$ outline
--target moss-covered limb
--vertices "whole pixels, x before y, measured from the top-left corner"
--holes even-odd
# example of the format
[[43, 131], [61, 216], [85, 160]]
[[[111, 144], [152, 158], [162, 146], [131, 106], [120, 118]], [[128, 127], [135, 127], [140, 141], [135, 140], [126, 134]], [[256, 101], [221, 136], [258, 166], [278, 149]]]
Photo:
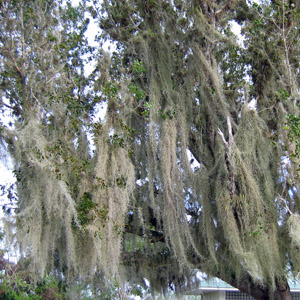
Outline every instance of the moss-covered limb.
[[[156, 288], [160, 286], [164, 281], [166, 284], [163, 288], [163, 294], [168, 295], [168, 290], [170, 289], [178, 294], [178, 295], [185, 290], [186, 287], [191, 287], [194, 281], [189, 279], [191, 278], [196, 279], [195, 273], [197, 272], [178, 265], [175, 260], [172, 259], [168, 250], [164, 250], [166, 251], [155, 253], [150, 254], [152, 255], [147, 255], [143, 252], [129, 253], [124, 252], [122, 255], [122, 260], [129, 274], [135, 273], [140, 275], [139, 278], [148, 278], [152, 286]], [[143, 268], [139, 267], [143, 264]], [[185, 278], [189, 278], [187, 282]], [[186, 277], [187, 273], [190, 275]]]
[[156, 243], [158, 242], [165, 243], [165, 238], [163, 232], [141, 228], [137, 229], [125, 225], [124, 232], [134, 234], [149, 239], [151, 243]]
[[162, 269], [170, 265], [172, 265], [172, 260], [169, 261], [164, 259], [164, 256], [167, 256], [168, 254], [163, 255], [159, 253], [151, 257], [149, 257], [143, 253], [141, 252], [131, 252], [127, 253], [125, 252], [123, 253], [122, 254], [122, 263], [126, 265], [135, 265], [133, 264], [141, 265], [137, 262], [142, 261], [143, 261], [147, 267], [160, 269], [161, 267]]
[[[268, 204], [260, 206], [259, 202], [262, 198], [263, 186], [258, 187], [254, 175], [257, 171], [250, 162], [253, 158], [255, 163], [254, 155], [247, 156], [247, 146], [251, 145], [255, 139], [251, 136], [244, 139], [238, 135], [234, 136], [236, 132], [245, 130], [245, 123], [240, 120], [249, 118], [251, 124], [250, 114], [246, 113], [240, 119], [241, 105], [236, 101], [228, 108], [227, 100], [223, 93], [220, 81], [221, 76], [218, 72], [214, 58], [214, 47], [212, 39], [208, 39], [205, 43], [195, 39], [195, 44], [190, 44], [194, 51], [187, 60], [193, 62], [193, 66], [188, 64], [183, 65], [196, 75], [194, 78], [189, 77], [190, 82], [184, 82], [182, 86], [184, 91], [190, 87], [190, 83], [198, 80], [202, 83], [198, 88], [200, 97], [199, 104], [192, 104], [201, 111], [202, 119], [193, 129], [197, 137], [192, 140], [195, 157], [198, 157], [200, 162], [207, 167], [211, 184], [202, 188], [208, 190], [209, 199], [218, 199], [216, 205], [205, 199], [203, 204], [206, 210], [218, 208], [218, 216], [225, 228], [226, 235], [229, 239], [233, 226], [236, 230], [236, 237], [241, 232], [246, 235], [247, 222], [251, 219], [250, 215], [254, 214], [255, 208], [248, 214], [246, 207], [254, 206], [260, 209]], [[155, 126], [159, 127], [161, 122], [154, 113], [160, 107], [164, 114], [161, 130], [154, 132], [163, 139], [158, 143], [151, 141], [154, 149], [163, 149], [162, 156], [152, 158], [151, 162], [156, 164], [158, 160], [162, 164], [154, 169], [157, 175], [163, 179], [164, 185], [162, 192], [164, 196], [164, 206], [169, 209], [164, 219], [169, 218], [168, 222], [173, 224], [175, 219], [182, 217], [182, 209], [178, 203], [185, 197], [171, 187], [171, 177], [173, 184], [181, 175], [177, 168], [174, 157], [179, 157], [182, 150], [179, 145], [184, 145], [184, 139], [180, 139], [178, 132], [180, 121], [173, 122], [173, 114], [167, 114], [168, 111], [182, 112], [178, 99], [183, 96], [177, 88], [173, 86], [172, 79], [169, 74], [174, 70], [173, 60], [178, 59], [179, 50], [175, 55], [166, 50], [171, 49], [173, 40], [169, 37], [166, 39], [161, 29], [154, 25], [149, 24], [151, 31], [151, 44], [145, 39], [142, 44], [149, 49], [140, 54], [147, 65], [147, 70], [157, 74], [157, 77], [150, 77], [149, 85], [152, 89], [150, 96], [154, 109], [150, 111], [150, 120], [156, 122]], [[231, 173], [226, 167], [226, 153], [223, 140], [216, 134], [219, 127], [226, 134], [225, 141], [228, 136], [226, 124], [227, 115], [231, 115], [234, 122], [232, 133], [236, 148], [233, 155], [236, 161], [231, 163]], [[226, 202], [226, 192], [215, 188], [217, 182], [221, 183], [228, 181], [242, 180], [237, 185], [237, 194], [232, 201]], [[203, 36], [210, 26], [199, 26], [205, 15], [198, 18], [194, 26]], [[175, 234], [176, 225], [169, 232], [169, 236], [181, 237], [180, 229]], [[241, 246], [240, 250], [247, 247], [244, 236], [240, 241], [235, 240], [232, 245], [238, 242]], [[244, 195], [254, 192], [257, 197], [253, 201], [249, 198], [244, 201]], [[195, 94], [191, 93], [186, 98], [185, 105], [190, 105]], [[267, 198], [270, 203], [273, 196], [267, 188]], [[206, 232], [208, 240], [212, 240], [213, 232]], [[183, 43], [183, 55], [190, 49]], [[149, 18], [157, 18], [153, 8]], [[212, 223], [212, 214], [206, 219], [206, 223]], [[178, 254], [181, 250], [180, 244], [184, 239], [177, 243]], [[202, 66], [200, 75], [195, 65]], [[256, 233], [253, 223], [249, 229]], [[261, 138], [260, 143], [265, 142], [265, 136]], [[178, 147], [178, 152], [174, 154], [174, 147]], [[206, 229], [214, 230], [210, 226], [206, 225]], [[243, 177], [246, 173], [246, 178], [243, 182]], [[266, 180], [264, 188], [268, 185]], [[128, 45], [129, 50], [133, 45]], [[170, 153], [168, 157], [164, 153]], [[233, 171], [235, 176], [230, 175]], [[257, 117], [253, 116], [255, 122]], [[269, 162], [269, 157], [265, 156]], [[259, 165], [264, 160], [260, 160]], [[184, 112], [188, 111], [185, 107]]]
[[[278, 299], [274, 297], [273, 290], [271, 293], [268, 288], [261, 285], [260, 283], [254, 282], [252, 277], [246, 273], [240, 276], [240, 278], [236, 278], [233, 271], [231, 279], [230, 276], [227, 281], [227, 275], [226, 278], [227, 282], [234, 287], [238, 288], [240, 291], [250, 295], [255, 299], [261, 300], [272, 299]], [[222, 276], [218, 276], [218, 274], [214, 275], [223, 280], [224, 280]], [[286, 298], [277, 298], [279, 299], [284, 299]]]
[[[240, 290], [240, 291], [250, 295], [255, 299], [261, 300], [272, 299], [277, 300], [284, 299], [288, 300], [292, 299], [290, 292], [290, 288], [288, 282], [286, 278], [280, 279], [276, 279], [276, 285], [275, 289], [270, 289], [268, 285], [265, 285], [260, 282], [254, 281], [252, 277], [246, 272], [240, 274], [239, 278], [236, 277], [235, 272], [231, 269], [231, 275], [226, 276], [226, 282]], [[215, 273], [214, 276], [223, 280], [225, 279], [221, 274]]]

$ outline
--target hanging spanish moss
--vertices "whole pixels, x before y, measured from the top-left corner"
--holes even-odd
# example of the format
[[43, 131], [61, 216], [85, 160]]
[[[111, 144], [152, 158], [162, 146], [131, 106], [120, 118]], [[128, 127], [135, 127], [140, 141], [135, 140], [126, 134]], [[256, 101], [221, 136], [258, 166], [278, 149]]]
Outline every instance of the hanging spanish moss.
[[[14, 128], [4, 127], [1, 133], [15, 162], [18, 198], [16, 214], [9, 219], [22, 253], [31, 256], [33, 270], [41, 277], [55, 269], [68, 278], [88, 279], [101, 272], [108, 281], [115, 277], [120, 281], [144, 285], [147, 278], [153, 290], [165, 291], [169, 288], [179, 292], [195, 283], [197, 270], [222, 279], [259, 299], [255, 289], [271, 299], [275, 291], [286, 282], [289, 267], [296, 273], [300, 270], [299, 249], [298, 144], [296, 127], [298, 123], [298, 79], [299, 35], [294, 12], [299, 8], [293, 1], [281, 1], [252, 5], [246, 1], [104, 1], [102, 5], [96, 3], [87, 9], [97, 20], [102, 31], [99, 46], [107, 39], [116, 43], [116, 51], [106, 52], [100, 48], [93, 52], [98, 62], [90, 76], [84, 75], [83, 55], [90, 52], [84, 40], [84, 12], [68, 6], [58, 6], [55, 1], [23, 1], [19, 8], [9, 2], [2, 4], [1, 26], [7, 33], [18, 32], [19, 44], [1, 45], [1, 57], [5, 58], [1, 68], [8, 70], [9, 81], [2, 79], [2, 88], [14, 114]], [[244, 42], [240, 45], [231, 30], [232, 20], [241, 25]], [[105, 106], [107, 111], [104, 120], [95, 115], [100, 106]], [[36, 28], [43, 28], [38, 39], [30, 48]], [[7, 50], [16, 47], [16, 58], [11, 58]], [[4, 20], [5, 12], [14, 19], [12, 25]], [[36, 14], [30, 7], [38, 8]], [[65, 21], [72, 19], [72, 26]]]

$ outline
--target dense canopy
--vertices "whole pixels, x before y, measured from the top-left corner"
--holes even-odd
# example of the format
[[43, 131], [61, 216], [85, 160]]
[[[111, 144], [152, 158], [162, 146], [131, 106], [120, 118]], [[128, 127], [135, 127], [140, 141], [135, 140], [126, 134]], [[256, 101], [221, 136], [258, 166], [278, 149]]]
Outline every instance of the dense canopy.
[[[0, 91], [2, 111], [11, 115], [9, 124], [2, 118], [1, 133], [2, 149], [13, 158], [16, 196], [8, 190], [15, 211], [6, 219], [7, 235], [19, 247], [20, 253], [31, 256], [31, 267], [38, 278], [50, 273], [61, 274], [68, 280], [116, 279], [121, 282], [144, 285], [148, 279], [152, 290], [183, 292], [196, 283], [198, 271], [220, 278], [259, 299], [290, 299], [287, 279], [300, 273], [299, 161], [300, 157], [299, 80], [299, 38], [300, 2], [288, 0], [263, 1], [259, 4], [244, 0], [127, 0], [83, 1], [75, 8], [68, 1], [50, 0], [5, 0], [0, 2]], [[88, 45], [85, 34], [91, 19], [97, 24], [99, 30], [94, 48]], [[235, 36], [232, 27], [241, 27], [241, 35]]]

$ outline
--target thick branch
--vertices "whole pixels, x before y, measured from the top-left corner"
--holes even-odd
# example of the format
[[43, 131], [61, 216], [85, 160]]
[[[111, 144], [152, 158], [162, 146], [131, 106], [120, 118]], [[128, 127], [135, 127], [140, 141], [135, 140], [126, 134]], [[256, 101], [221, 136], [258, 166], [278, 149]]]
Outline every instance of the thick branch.
[[246, 273], [243, 277], [238, 279], [234, 276], [231, 278], [219, 278], [223, 280], [225, 279], [227, 283], [238, 289], [242, 292], [252, 296], [253, 298], [263, 300], [268, 300], [269, 298], [269, 293], [268, 289], [264, 287], [260, 284], [259, 283], [255, 283], [251, 277], [247, 274]]
[[171, 257], [169, 254], [164, 255], [161, 253], [154, 254], [150, 256], [145, 254], [140, 251], [136, 251], [138, 252], [123, 252], [121, 256], [121, 260], [124, 265], [130, 266], [135, 264], [142, 265], [152, 268], [159, 268], [164, 267], [167, 265], [171, 265], [177, 263]]
[[226, 141], [225, 137], [222, 131], [218, 127], [218, 134], [220, 135], [225, 147], [225, 156], [229, 177], [230, 185], [229, 189], [232, 196], [236, 191], [236, 187], [234, 175], [234, 170], [232, 162], [232, 147], [234, 142], [233, 139], [232, 127], [229, 115], [227, 118], [228, 136], [228, 141]]
[[126, 225], [124, 231], [124, 232], [133, 234], [150, 239], [150, 242], [153, 243], [160, 242], [164, 243], [165, 241], [165, 237], [163, 233], [159, 231], [144, 229], [140, 227], [139, 228], [135, 228], [129, 225]]

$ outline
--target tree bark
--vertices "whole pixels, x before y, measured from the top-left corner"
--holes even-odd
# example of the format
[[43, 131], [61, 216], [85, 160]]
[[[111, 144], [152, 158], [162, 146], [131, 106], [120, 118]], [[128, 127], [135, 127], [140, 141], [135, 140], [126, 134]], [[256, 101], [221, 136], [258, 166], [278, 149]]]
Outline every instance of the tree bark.
[[277, 283], [277, 289], [274, 293], [274, 300], [292, 300], [292, 298], [289, 285], [287, 281], [285, 281], [283, 282]]
[[277, 288], [275, 291], [271, 291], [268, 287], [261, 286], [261, 285], [253, 281], [251, 277], [248, 275], [243, 279], [239, 279], [237, 282], [236, 278], [232, 278], [228, 283], [233, 286], [237, 288], [242, 292], [247, 294], [258, 300], [292, 300], [292, 298], [289, 285], [287, 281], [288, 280], [279, 281], [278, 279], [276, 284]]

